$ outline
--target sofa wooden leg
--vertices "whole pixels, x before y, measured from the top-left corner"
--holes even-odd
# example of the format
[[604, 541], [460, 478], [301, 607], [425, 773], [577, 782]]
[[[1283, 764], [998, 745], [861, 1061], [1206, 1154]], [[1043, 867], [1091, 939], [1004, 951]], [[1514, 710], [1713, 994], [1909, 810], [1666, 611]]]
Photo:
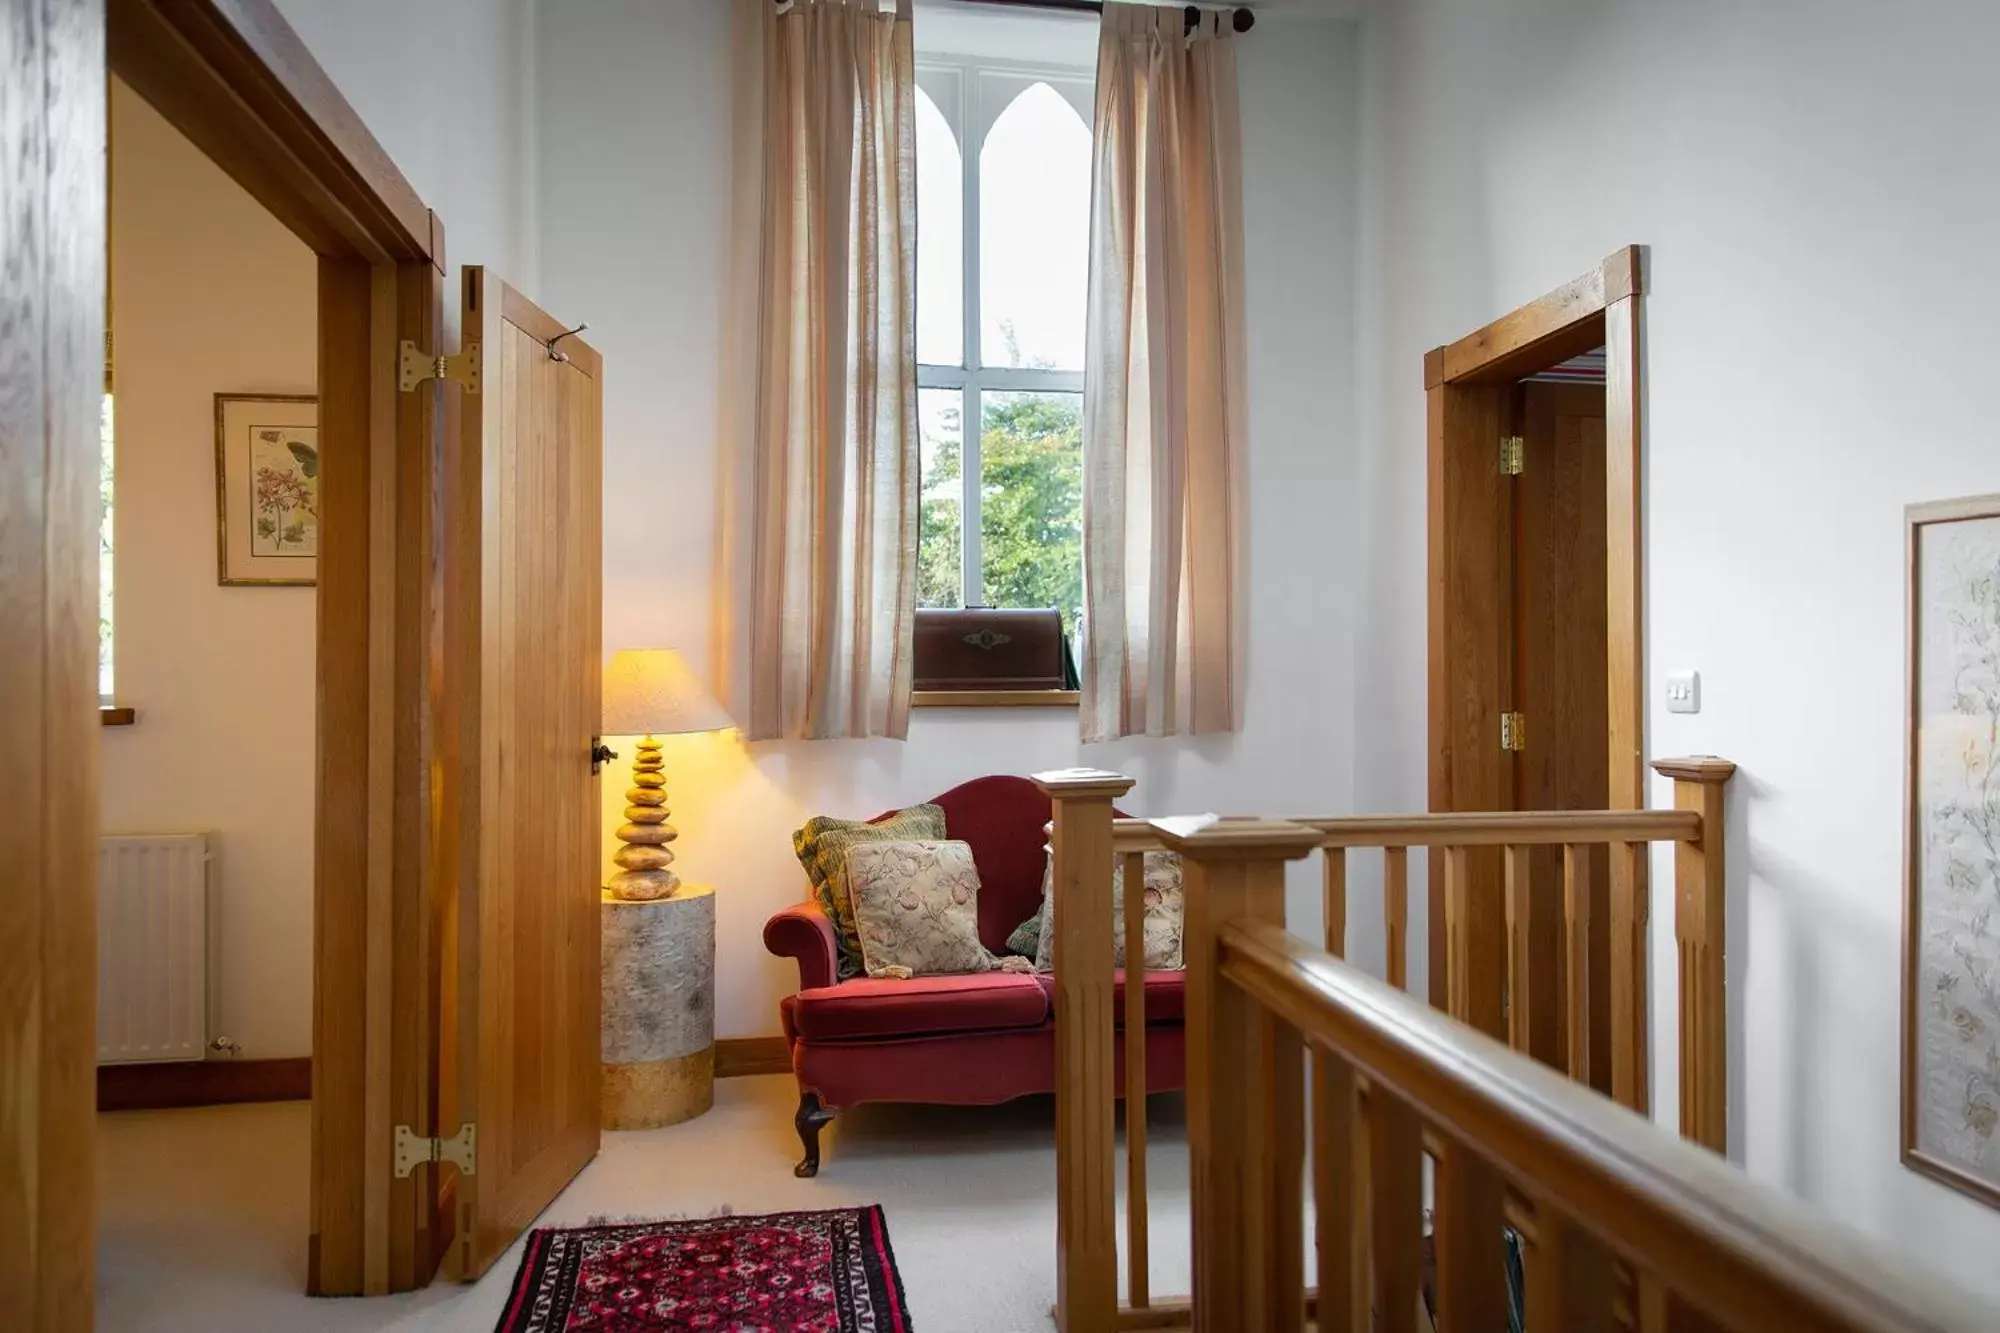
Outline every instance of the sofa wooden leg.
[[804, 1151], [804, 1157], [795, 1168], [795, 1177], [810, 1178], [817, 1176], [820, 1164], [819, 1134], [822, 1127], [833, 1119], [837, 1112], [824, 1106], [818, 1094], [809, 1091], [803, 1093], [795, 1119], [795, 1123]]

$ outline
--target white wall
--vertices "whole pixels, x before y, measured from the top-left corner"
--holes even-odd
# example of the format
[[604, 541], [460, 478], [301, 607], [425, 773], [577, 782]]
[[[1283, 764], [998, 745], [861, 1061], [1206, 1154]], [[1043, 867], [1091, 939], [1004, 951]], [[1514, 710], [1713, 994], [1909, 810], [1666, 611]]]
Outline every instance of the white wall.
[[[1349, 809], [1350, 571], [1345, 568], [1354, 441], [1352, 280], [1356, 196], [1347, 185], [1358, 136], [1352, 26], [1297, 16], [1263, 21], [1239, 49], [1243, 84], [1251, 443], [1249, 714], [1240, 737], [1080, 748], [1074, 714], [919, 712], [908, 742], [739, 743], [732, 737], [668, 739], [665, 749], [681, 873], [719, 886], [718, 1034], [774, 1032], [777, 999], [796, 985], [796, 972], [761, 948], [764, 919], [806, 891], [788, 836], [811, 813], [869, 815], [987, 772], [1027, 772], [1084, 761], [1123, 769], [1141, 779], [1131, 808], [1152, 812], [1209, 807], [1337, 813]], [[633, 0], [542, 0], [536, 43], [539, 56], [544, 301], [567, 319], [586, 320], [606, 362], [605, 646], [677, 645], [700, 668], [709, 663], [722, 279], [727, 264], [729, 5], [655, 5]], [[616, 808], [629, 755], [606, 778], [607, 829]], [[1316, 931], [1319, 908], [1302, 883], [1294, 922]]]
[[[1733, 1141], [1748, 1169], [1989, 1295], [2000, 1296], [2000, 1217], [1898, 1165], [1903, 505], [2000, 488], [1987, 395], [1995, 350], [1988, 311], [2000, 288], [1985, 255], [2000, 198], [2000, 87], [1989, 74], [2000, 14], [1981, 0], [1894, 7], [1850, 0], [1604, 4], [1581, 0], [1405, 0], [1378, 8], [1365, 27], [1367, 165], [1377, 204], [1364, 226], [1363, 270], [1373, 330], [1364, 401], [1362, 608], [1355, 718], [1357, 802], [1414, 809], [1423, 801], [1424, 562], [1421, 355], [1583, 271], [1628, 241], [1652, 246], [1646, 331], [1646, 672], [1655, 691], [1665, 669], [1701, 669], [1704, 712], [1670, 717], [1652, 694], [1648, 755], [1714, 751], [1742, 764], [1731, 803]], [[1656, 1027], [1672, 1011], [1672, 969], [1657, 967]], [[1675, 1088], [1664, 1066], [1654, 1095], [1671, 1108]]]
[[219, 831], [219, 958], [211, 964], [221, 1030], [250, 1058], [311, 1053], [315, 639], [314, 589], [223, 587], [217, 583], [214, 393], [313, 393], [316, 379], [316, 264], [310, 251], [124, 85], [113, 83], [112, 239], [116, 417], [115, 700], [138, 709], [137, 725], [103, 730], [100, 807], [106, 833]]
[[[447, 258], [453, 270], [445, 304], [455, 324], [458, 305], [456, 269], [463, 264], [487, 265], [531, 297], [537, 289], [534, 19], [535, 0], [275, 0], [279, 9], [425, 202], [445, 222]], [[706, 4], [708, 0], [669, 0], [676, 5]]]

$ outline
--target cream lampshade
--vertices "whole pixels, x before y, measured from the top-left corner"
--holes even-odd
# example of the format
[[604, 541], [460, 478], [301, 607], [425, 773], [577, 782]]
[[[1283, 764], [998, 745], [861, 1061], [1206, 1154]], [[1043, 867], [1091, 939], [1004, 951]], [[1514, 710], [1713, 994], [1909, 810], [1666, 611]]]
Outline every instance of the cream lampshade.
[[670, 824], [657, 735], [716, 731], [735, 724], [674, 649], [647, 648], [618, 650], [605, 669], [601, 734], [644, 736], [637, 746], [632, 787], [627, 790], [626, 821], [615, 834], [624, 845], [612, 858], [621, 869], [606, 887], [615, 897], [641, 901], [671, 897], [681, 881], [669, 868], [674, 858], [668, 845], [679, 836]]

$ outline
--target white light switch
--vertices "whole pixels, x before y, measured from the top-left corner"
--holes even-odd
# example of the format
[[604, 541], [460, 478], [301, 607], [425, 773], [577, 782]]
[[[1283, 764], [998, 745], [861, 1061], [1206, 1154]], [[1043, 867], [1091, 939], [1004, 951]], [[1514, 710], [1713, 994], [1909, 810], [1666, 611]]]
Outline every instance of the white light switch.
[[1693, 671], [1671, 673], [1666, 680], [1667, 710], [1672, 713], [1698, 713], [1700, 709], [1700, 673]]

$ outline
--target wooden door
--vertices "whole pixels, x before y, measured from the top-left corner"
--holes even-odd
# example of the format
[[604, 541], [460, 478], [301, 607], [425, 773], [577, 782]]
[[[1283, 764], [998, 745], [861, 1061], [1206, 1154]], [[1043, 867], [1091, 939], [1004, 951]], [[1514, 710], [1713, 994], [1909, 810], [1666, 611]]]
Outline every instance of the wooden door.
[[104, 381], [105, 204], [103, 14], [98, 0], [0, 5], [0, 292], [0, 763], [0, 1165], [0, 1325], [24, 1333], [87, 1330], [92, 1325], [94, 1176], [94, 852], [97, 836], [98, 421]]
[[599, 915], [600, 809], [592, 761], [601, 689], [601, 362], [595, 350], [574, 336], [549, 346], [565, 327], [483, 269], [465, 269], [461, 346], [480, 345], [480, 391], [456, 394], [460, 419], [445, 465], [452, 540], [446, 566], [444, 691], [454, 705], [443, 818], [457, 833], [444, 904], [448, 1030], [441, 1035], [441, 1135], [476, 1126], [476, 1171], [443, 1184], [456, 1192], [451, 1272], [466, 1281], [479, 1276], [596, 1153], [599, 1142]]
[[[1516, 428], [1523, 442], [1522, 472], [1513, 479], [1513, 707], [1528, 719], [1529, 744], [1513, 756], [1514, 808], [1525, 810], [1602, 810], [1610, 807], [1608, 743], [1605, 398], [1602, 384], [1531, 381], [1522, 384], [1516, 398]], [[1563, 1068], [1562, 985], [1563, 860], [1561, 848], [1547, 847], [1533, 851], [1532, 1051], [1537, 1057]], [[1592, 1012], [1608, 1013], [1608, 911], [1593, 912]], [[1593, 904], [1606, 902], [1607, 848], [1585, 848]], [[1592, 1070], [1609, 1085], [1609, 1027], [1598, 1023]]]

